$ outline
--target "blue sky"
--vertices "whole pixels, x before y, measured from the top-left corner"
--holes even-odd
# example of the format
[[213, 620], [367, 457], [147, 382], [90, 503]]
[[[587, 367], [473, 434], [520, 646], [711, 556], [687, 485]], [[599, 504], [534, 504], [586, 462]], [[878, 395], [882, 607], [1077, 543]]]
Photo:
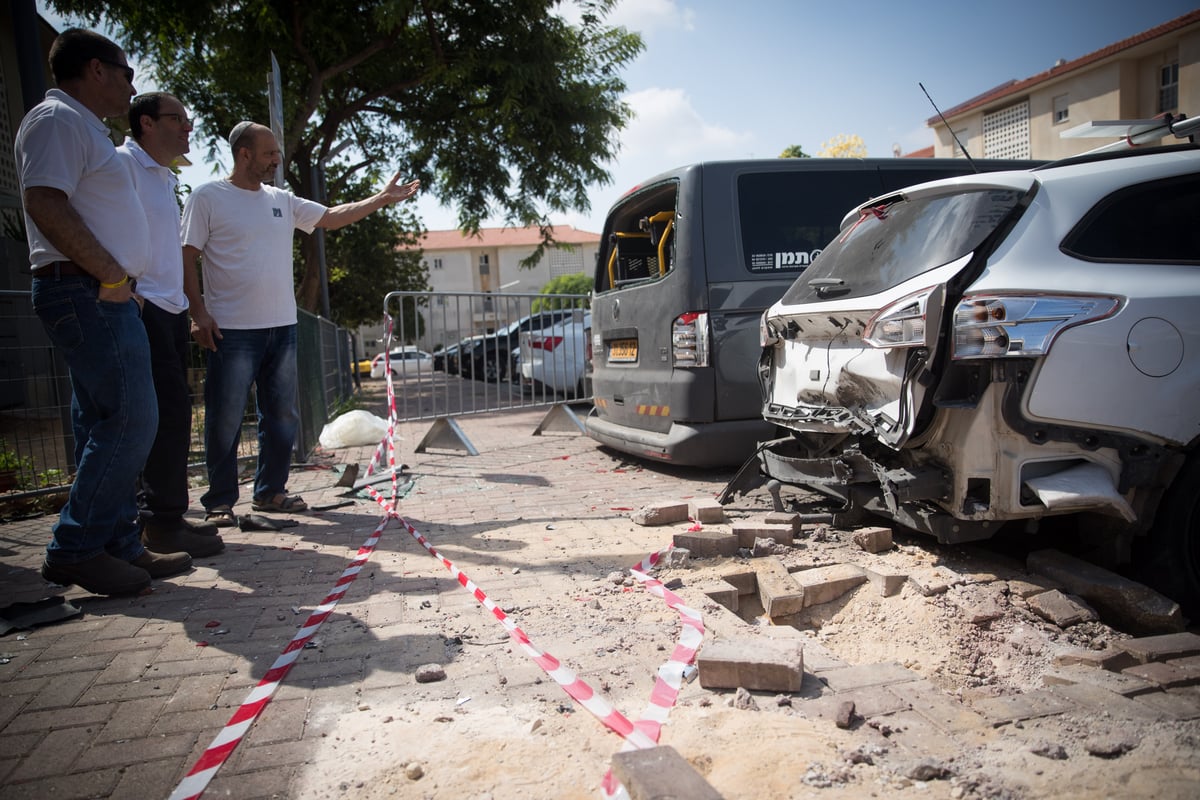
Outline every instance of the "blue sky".
[[[1194, 10], [1194, 1], [1116, 2], [1112, 0], [1010, 0], [992, 5], [961, 0], [928, 0], [912, 3], [860, 0], [852, 3], [806, 0], [622, 0], [609, 21], [642, 33], [646, 49], [624, 75], [635, 120], [621, 135], [621, 155], [610, 167], [614, 182], [591, 192], [592, 210], [551, 220], [599, 233], [607, 210], [622, 193], [646, 178], [671, 167], [700, 160], [775, 156], [794, 143], [812, 155], [837, 134], [860, 135], [871, 157], [890, 157], [896, 144], [904, 153], [932, 145], [933, 133], [924, 123], [936, 113], [917, 84], [922, 83], [943, 111], [1010, 79], [1024, 79], [1050, 68], [1059, 59], [1072, 60]], [[429, 229], [454, 228], [457, 214], [426, 197], [416, 203]], [[212, 164], [200, 164], [184, 171], [183, 180], [194, 185], [212, 179]], [[201, 157], [204, 148], [194, 147], [192, 157]]]

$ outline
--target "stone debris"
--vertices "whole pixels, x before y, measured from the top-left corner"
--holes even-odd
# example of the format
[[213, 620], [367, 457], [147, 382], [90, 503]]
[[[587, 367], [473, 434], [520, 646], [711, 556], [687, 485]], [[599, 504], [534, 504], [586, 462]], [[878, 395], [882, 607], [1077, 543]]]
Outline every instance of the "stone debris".
[[837, 709], [835, 717], [835, 724], [840, 729], [850, 729], [856, 721], [862, 719], [855, 713], [855, 702], [848, 700], [840, 703]]
[[1041, 757], [1053, 760], [1063, 760], [1067, 759], [1068, 755], [1064, 747], [1060, 744], [1043, 740], [1034, 743], [1030, 747], [1030, 752]]
[[1067, 591], [1084, 599], [1117, 627], [1140, 633], [1163, 633], [1183, 631], [1185, 623], [1179, 604], [1144, 585], [1130, 580], [1098, 566], [1056, 550], [1048, 549], [1031, 552], [1026, 561], [1029, 570], [1061, 583]]
[[1122, 736], [1116, 735], [1101, 735], [1089, 738], [1084, 744], [1084, 748], [1090, 755], [1106, 759], [1117, 758], [1131, 751], [1137, 747], [1138, 743]]
[[689, 519], [689, 505], [685, 502], [676, 502], [664, 501], [642, 507], [631, 514], [631, 520], [636, 524], [644, 526], [656, 526], [684, 522]]
[[926, 758], [920, 760], [908, 768], [905, 774], [909, 779], [925, 782], [932, 780], [948, 778], [954, 774], [951, 769], [939, 760]]
[[418, 683], [429, 683], [442, 681], [447, 677], [443, 667], [437, 664], [427, 664], [419, 667], [416, 671], [415, 678]]
[[741, 710], [753, 710], [757, 711], [759, 708], [754, 698], [746, 688], [738, 687], [729, 702], [731, 707]]

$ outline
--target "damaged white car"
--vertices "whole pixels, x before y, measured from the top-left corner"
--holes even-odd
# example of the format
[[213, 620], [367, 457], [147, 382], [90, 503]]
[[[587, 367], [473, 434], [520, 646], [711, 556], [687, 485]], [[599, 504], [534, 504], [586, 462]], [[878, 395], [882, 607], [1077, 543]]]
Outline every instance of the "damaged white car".
[[790, 434], [761, 446], [757, 464], [764, 477], [819, 490], [843, 501], [843, 513], [875, 513], [949, 543], [988, 538], [1005, 523], [1079, 511], [1095, 516], [1086, 529], [1127, 557], [1139, 536], [1148, 541], [1159, 588], [1193, 608], [1200, 593], [1200, 182], [1200, 148], [1191, 145], [1073, 159], [1030, 171], [983, 174], [923, 184], [866, 202], [845, 217], [839, 235], [761, 319], [763, 416]]

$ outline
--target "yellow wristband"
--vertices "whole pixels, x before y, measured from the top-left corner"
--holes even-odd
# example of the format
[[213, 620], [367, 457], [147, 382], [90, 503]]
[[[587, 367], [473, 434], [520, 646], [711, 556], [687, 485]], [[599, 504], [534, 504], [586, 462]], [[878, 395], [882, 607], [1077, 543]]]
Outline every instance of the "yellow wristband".
[[107, 289], [114, 289], [122, 286], [129, 282], [130, 277], [127, 273], [120, 281], [113, 283], [108, 283], [100, 282], [100, 287]]

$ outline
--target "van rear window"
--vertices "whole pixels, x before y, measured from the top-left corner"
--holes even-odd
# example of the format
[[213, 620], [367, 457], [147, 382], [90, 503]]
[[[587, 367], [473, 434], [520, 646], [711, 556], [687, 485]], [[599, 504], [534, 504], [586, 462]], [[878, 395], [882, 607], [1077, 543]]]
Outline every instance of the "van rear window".
[[880, 193], [880, 180], [875, 170], [840, 170], [835, 172], [812, 171], [744, 173], [737, 178], [737, 199], [744, 268], [751, 273], [796, 273], [805, 269], [837, 235], [842, 217], [855, 206]]

